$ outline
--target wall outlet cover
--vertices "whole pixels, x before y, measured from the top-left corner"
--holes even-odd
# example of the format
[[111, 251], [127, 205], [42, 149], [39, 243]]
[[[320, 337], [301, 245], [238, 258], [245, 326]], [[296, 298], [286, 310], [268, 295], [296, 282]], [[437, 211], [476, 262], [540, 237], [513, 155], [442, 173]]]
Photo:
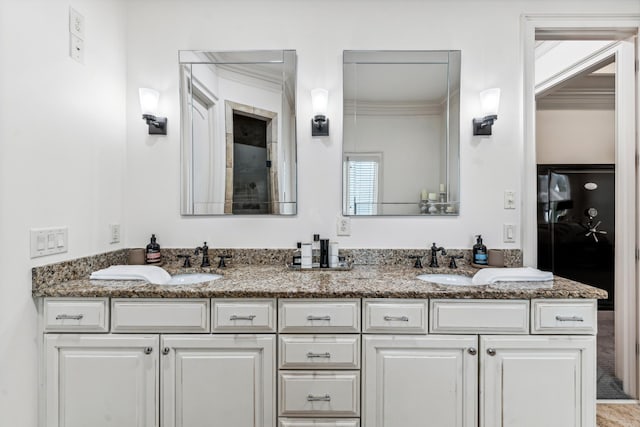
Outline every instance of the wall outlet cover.
[[351, 234], [351, 218], [348, 217], [338, 216], [337, 221], [337, 235], [340, 236], [350, 236]]

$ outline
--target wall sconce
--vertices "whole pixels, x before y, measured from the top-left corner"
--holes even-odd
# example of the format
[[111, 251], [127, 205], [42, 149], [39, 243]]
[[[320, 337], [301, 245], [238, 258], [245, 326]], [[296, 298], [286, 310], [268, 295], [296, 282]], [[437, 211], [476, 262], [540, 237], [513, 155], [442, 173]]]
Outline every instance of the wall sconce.
[[480, 92], [480, 98], [481, 106], [484, 117], [480, 118], [473, 118], [473, 135], [492, 135], [492, 126], [497, 119], [497, 115], [500, 98], [500, 88], [492, 88]]
[[311, 90], [312, 103], [314, 116], [312, 119], [312, 136], [329, 136], [329, 119], [326, 117], [328, 105], [328, 91], [325, 89], [316, 88], [316, 89]]
[[148, 130], [149, 134], [167, 135], [167, 117], [157, 117], [156, 115], [160, 93], [156, 90], [147, 88], [139, 88], [140, 106], [141, 104], [142, 117], [146, 122], [148, 126]]

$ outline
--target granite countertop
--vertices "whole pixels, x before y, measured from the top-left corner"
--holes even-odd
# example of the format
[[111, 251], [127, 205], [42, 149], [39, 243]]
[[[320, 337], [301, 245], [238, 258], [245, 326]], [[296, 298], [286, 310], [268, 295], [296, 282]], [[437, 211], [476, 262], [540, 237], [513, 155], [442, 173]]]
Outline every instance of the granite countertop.
[[[272, 298], [277, 297], [294, 298], [447, 298], [510, 299], [553, 298], [571, 298], [602, 299], [607, 297], [607, 291], [556, 276], [551, 287], [538, 287], [533, 282], [468, 287], [439, 285], [416, 280], [418, 274], [436, 273], [472, 275], [478, 270], [467, 266], [456, 269], [441, 268], [435, 269], [417, 269], [395, 265], [358, 265], [347, 271], [292, 271], [283, 266], [238, 265], [224, 269], [210, 268], [205, 271], [224, 275], [220, 279], [195, 285], [169, 286], [152, 285], [143, 281], [104, 281], [84, 279], [69, 280], [52, 283], [34, 284], [33, 297], [117, 297], [140, 298], [212, 298], [255, 297]], [[169, 273], [173, 274], [203, 271], [203, 269], [184, 269], [168, 268]]]

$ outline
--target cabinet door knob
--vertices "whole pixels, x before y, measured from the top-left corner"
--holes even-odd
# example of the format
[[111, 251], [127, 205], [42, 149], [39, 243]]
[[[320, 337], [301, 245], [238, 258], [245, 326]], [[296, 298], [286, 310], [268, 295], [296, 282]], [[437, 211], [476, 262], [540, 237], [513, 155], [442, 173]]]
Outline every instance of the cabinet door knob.
[[168, 347], [164, 347], [162, 351], [162, 354], [165, 355], [169, 354], [170, 350], [170, 348]]
[[488, 348], [487, 350], [487, 354], [491, 356], [495, 356], [496, 354], [496, 350], [493, 348]]
[[147, 354], [147, 355], [152, 353], [153, 349], [152, 347], [145, 347], [144, 349], [144, 353]]
[[471, 347], [467, 350], [470, 355], [474, 356], [478, 353], [477, 352], [476, 348], [472, 347]]

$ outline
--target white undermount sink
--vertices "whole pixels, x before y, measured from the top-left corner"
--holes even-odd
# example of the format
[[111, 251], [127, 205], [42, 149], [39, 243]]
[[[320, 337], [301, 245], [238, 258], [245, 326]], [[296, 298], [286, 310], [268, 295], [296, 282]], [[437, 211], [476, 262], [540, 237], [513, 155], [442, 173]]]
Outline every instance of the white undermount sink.
[[475, 286], [472, 282], [472, 278], [467, 276], [452, 274], [423, 274], [417, 276], [417, 279], [424, 281], [443, 285], [458, 286]]
[[171, 279], [164, 285], [188, 285], [205, 282], [212, 281], [220, 278], [224, 276], [218, 274], [204, 273], [193, 273], [189, 274], [180, 274], [172, 276]]

